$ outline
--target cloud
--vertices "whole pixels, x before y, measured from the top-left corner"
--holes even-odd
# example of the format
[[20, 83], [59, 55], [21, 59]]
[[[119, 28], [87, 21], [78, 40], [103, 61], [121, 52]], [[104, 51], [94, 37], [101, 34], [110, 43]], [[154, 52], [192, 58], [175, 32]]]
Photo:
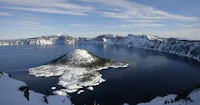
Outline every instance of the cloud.
[[4, 4], [3, 7], [1, 4], [0, 8], [9, 9], [25, 11], [41, 12], [44, 13], [60, 14], [75, 15], [88, 15], [88, 13], [93, 11], [94, 9], [91, 7], [87, 6], [83, 6], [75, 4], [70, 3], [62, 0], [0, 0], [0, 2]]
[[95, 5], [95, 6], [100, 14], [103, 16], [108, 17], [119, 19], [126, 19], [130, 20], [135, 19], [152, 19], [156, 20], [167, 19], [172, 19], [184, 21], [195, 21], [199, 20], [198, 18], [194, 17], [190, 17], [174, 14], [172, 14], [162, 11], [159, 10], [149, 6], [137, 3], [128, 1], [129, 0], [77, 0], [79, 1], [91, 3], [99, 3], [99, 5]]
[[3, 21], [2, 23], [6, 24], [10, 24], [23, 25], [40, 25], [40, 22], [32, 21]]
[[131, 28], [140, 27], [144, 27], [155, 28], [165, 26], [164, 24], [160, 24], [154, 23], [151, 24], [147, 23], [135, 23], [137, 24], [127, 25], [118, 25], [121, 26], [123, 28]]
[[200, 34], [199, 36], [200, 30], [199, 28], [187, 28], [185, 29], [180, 29], [172, 31], [173, 30], [169, 31], [158, 31], [146, 32], [148, 33], [163, 37], [170, 38], [168, 37], [180, 38], [184, 38], [192, 40], [199, 40], [200, 38]]
[[18, 21], [2, 21], [1, 23], [4, 27], [8, 27], [6, 26], [11, 27], [15, 27], [15, 29], [20, 29], [25, 30], [23, 29], [36, 30], [49, 29], [53, 28], [45, 25], [44, 25], [37, 21], [24, 21], [20, 20]]
[[176, 24], [183, 28], [190, 28], [199, 27], [200, 25], [200, 23], [184, 23], [186, 24], [182, 23], [178, 23]]
[[45, 13], [58, 14], [62, 14], [77, 15], [87, 15], [87, 14], [80, 12], [76, 12], [70, 11], [60, 10], [52, 8], [30, 8], [16, 7], [5, 7], [1, 6], [0, 8], [11, 9], [18, 10], [27, 11], [40, 12]]
[[199, 19], [195, 17], [191, 17], [174, 14], [172, 14], [162, 11], [159, 10], [149, 6], [133, 2], [131, 2], [127, 0], [74, 0], [77, 2], [72, 3], [68, 1], [62, 0], [0, 0], [0, 1], [3, 5], [0, 6], [0, 8], [12, 9], [15, 10], [30, 11], [46, 13], [76, 15], [91, 15], [88, 13], [96, 13], [100, 15], [105, 17], [109, 17], [119, 19], [129, 20], [138, 19], [144, 19], [148, 20], [155, 19], [153, 20], [172, 19], [184, 21], [195, 21], [199, 20]]
[[174, 21], [179, 22], [198, 22], [199, 20], [200, 19], [196, 17], [182, 16], [184, 15], [173, 14], [163, 11], [159, 10], [149, 6], [141, 4], [126, 0], [79, 0], [77, 1], [85, 2], [92, 5], [96, 10], [96, 12], [100, 15], [104, 17], [108, 17], [125, 21], [126, 22], [122, 25], [117, 26], [125, 29], [126, 28], [144, 27], [149, 28], [156, 28], [160, 27], [167, 26], [167, 24], [166, 22]]
[[0, 16], [12, 16], [12, 14], [7, 12], [0, 12]]
[[70, 24], [69, 27], [78, 28], [87, 28], [97, 26], [95, 25], [82, 24]]
[[[133, 31], [139, 34], [147, 33], [164, 36], [176, 36], [178, 35], [188, 37], [190, 36], [190, 32], [198, 37], [199, 29], [190, 29], [199, 27], [199, 18], [190, 16], [186, 16], [177, 14], [174, 14], [154, 8], [150, 6], [138, 3], [131, 0], [0, 0], [0, 8], [4, 10], [15, 10], [11, 12], [16, 16], [15, 21], [5, 21], [1, 20], [3, 24], [0, 26], [4, 28], [4, 23], [8, 27], [16, 27], [18, 29], [34, 29], [40, 30], [45, 29], [48, 31], [52, 31], [53, 24], [50, 28], [49, 23], [53, 23], [53, 21], [47, 18], [44, 23], [43, 19], [38, 19], [39, 15], [29, 13], [33, 16], [27, 16], [22, 17], [25, 13], [30, 14], [26, 12], [22, 12], [16, 13], [19, 11], [28, 11], [44, 13], [53, 14], [71, 15], [80, 16], [92, 16], [87, 19], [94, 19], [88, 22], [93, 22], [94, 25], [84, 24], [85, 22], [80, 21], [74, 22], [78, 24], [73, 24], [73, 22], [77, 20], [74, 19], [71, 23], [70, 21], [71, 25], [67, 26], [70, 30], [68, 31], [74, 30], [78, 32], [81, 34], [86, 34], [91, 32], [91, 29], [94, 33], [92, 34], [100, 34], [104, 32], [113, 34], [111, 33], [119, 34], [123, 32], [127, 34], [133, 32]], [[14, 15], [7, 12], [0, 12], [0, 16], [9, 16]], [[94, 16], [98, 16], [98, 19], [102, 19], [105, 23], [95, 22]], [[36, 16], [36, 19], [29, 19], [34, 16]], [[63, 29], [53, 28], [57, 31]], [[163, 29], [168, 31], [159, 31]], [[77, 31], [77, 29], [81, 30], [82, 31]], [[29, 21], [23, 21], [25, 20], [31, 20]], [[4, 19], [9, 20], [10, 18]], [[77, 19], [82, 19], [81, 17]], [[63, 23], [62, 23], [64, 25], [68, 25]], [[98, 33], [95, 32], [98, 31]]]

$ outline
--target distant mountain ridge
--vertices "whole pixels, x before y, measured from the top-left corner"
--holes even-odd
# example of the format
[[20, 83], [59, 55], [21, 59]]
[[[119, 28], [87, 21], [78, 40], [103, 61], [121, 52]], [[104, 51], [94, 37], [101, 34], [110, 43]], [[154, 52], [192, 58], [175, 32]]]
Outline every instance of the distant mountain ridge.
[[49, 36], [44, 36], [32, 38], [23, 39], [15, 40], [4, 40], [0, 41], [0, 45], [46, 45], [61, 44], [74, 44], [75, 42], [75, 38], [71, 37], [72, 36], [62, 35], [59, 36], [53, 35]]
[[163, 38], [151, 35], [134, 35], [130, 34], [127, 36], [126, 37], [116, 36], [109, 34], [104, 34], [106, 35], [101, 35], [94, 38], [86, 38], [82, 37], [76, 38], [70, 36], [64, 35], [54, 36], [56, 35], [50, 36], [46, 36], [34, 38], [30, 38], [21, 40], [3, 41], [0, 41], [0, 45], [25, 45], [23, 44], [32, 45], [43, 45], [62, 44], [75, 44], [79, 43], [98, 44], [111, 44], [129, 47], [133, 47], [147, 49], [160, 51], [174, 54], [188, 57], [192, 58], [196, 60], [200, 61], [200, 41], [186, 40], [182, 40], [175, 38]]

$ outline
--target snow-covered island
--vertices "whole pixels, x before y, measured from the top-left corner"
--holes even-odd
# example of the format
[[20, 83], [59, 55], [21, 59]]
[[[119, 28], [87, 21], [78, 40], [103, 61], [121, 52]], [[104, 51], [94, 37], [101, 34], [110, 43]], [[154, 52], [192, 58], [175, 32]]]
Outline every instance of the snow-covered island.
[[27, 85], [23, 82], [18, 80], [12, 79], [8, 74], [1, 72], [0, 73], [0, 104], [3, 105], [72, 105], [72, 104], [68, 96], [50, 95], [46, 95], [34, 92], [35, 91], [29, 90], [29, 89]]
[[81, 90], [81, 89], [85, 87], [90, 90], [93, 90], [93, 86], [94, 86], [98, 85], [106, 80], [102, 78], [102, 76], [98, 71], [100, 70], [107, 69], [110, 67], [112, 68], [127, 67], [129, 63], [119, 62], [109, 59], [101, 58], [85, 50], [79, 49], [75, 49], [75, 50], [67, 54], [62, 56], [59, 58], [52, 61], [45, 65], [43, 65], [39, 67], [29, 69], [29, 71], [31, 75], [48, 77], [51, 76], [62, 76], [59, 78], [59, 82], [58, 84], [66, 88], [58, 90], [57, 90], [52, 93], [60, 95], [66, 95], [67, 93], [71, 93], [76, 92], [79, 94], [85, 91]]

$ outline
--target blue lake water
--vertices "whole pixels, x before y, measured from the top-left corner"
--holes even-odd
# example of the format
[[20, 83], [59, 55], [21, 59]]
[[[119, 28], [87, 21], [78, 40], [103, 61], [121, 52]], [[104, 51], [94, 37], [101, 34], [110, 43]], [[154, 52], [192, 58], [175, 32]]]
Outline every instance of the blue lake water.
[[127, 68], [121, 69], [111, 69], [100, 71], [106, 81], [98, 86], [95, 86], [93, 91], [85, 89], [85, 92], [79, 95], [75, 93], [70, 94], [72, 102], [76, 105], [83, 105], [81, 104], [93, 105], [95, 101], [101, 105], [121, 105], [124, 103], [128, 103], [132, 105], [142, 102], [147, 102], [156, 97], [157, 96], [163, 96], [169, 94], [176, 94], [192, 88], [200, 84], [200, 64], [192, 60], [174, 55], [159, 52], [134, 48], [129, 48], [117, 46], [101, 45], [91, 45], [84, 44], [80, 45], [63, 45], [41, 46], [1, 46], [0, 49], [0, 70], [11, 74], [12, 77], [23, 81], [27, 83], [31, 89], [37, 92], [44, 93], [47, 88], [50, 92], [52, 86], [56, 86], [58, 88], [63, 88], [57, 85], [58, 77], [47, 77], [49, 78], [41, 77], [37, 78], [28, 74], [28, 69], [34, 67], [40, 66], [47, 63], [52, 60], [61, 56], [67, 53], [76, 48], [80, 48], [85, 49], [94, 54], [104, 58], [114, 59], [120, 61], [127, 62], [130, 64]]

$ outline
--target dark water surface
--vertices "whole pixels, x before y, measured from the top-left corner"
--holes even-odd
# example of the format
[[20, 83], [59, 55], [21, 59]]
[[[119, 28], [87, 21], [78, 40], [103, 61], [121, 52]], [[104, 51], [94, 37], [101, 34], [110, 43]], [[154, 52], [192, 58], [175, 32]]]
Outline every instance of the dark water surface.
[[0, 70], [11, 74], [12, 77], [23, 81], [27, 83], [31, 89], [37, 92], [44, 93], [47, 88], [49, 91], [52, 86], [56, 86], [58, 88], [63, 88], [57, 85], [58, 79], [60, 77], [47, 77], [49, 78], [30, 76], [28, 73], [28, 69], [33, 67], [40, 66], [46, 63], [67, 53], [76, 48], [80, 48], [85, 49], [101, 57], [113, 59], [120, 61], [127, 62], [131, 65], [124, 69], [111, 69], [100, 71], [106, 81], [98, 86], [95, 86], [93, 91], [85, 89], [85, 92], [79, 95], [75, 93], [70, 94], [72, 102], [77, 105], [81, 105], [85, 104], [90, 105], [94, 104], [94, 100], [101, 105], [121, 105], [124, 103], [128, 103], [134, 105], [141, 102], [145, 102], [149, 101], [157, 96], [162, 96], [173, 93], [176, 94], [182, 92], [186, 90], [194, 87], [200, 84], [200, 64], [194, 61], [181, 57], [176, 56], [171, 54], [166, 54], [154, 51], [145, 50], [133, 48], [131, 49], [117, 46], [95, 45], [64, 45], [42, 46], [22, 46], [4, 46], [0, 47]]

